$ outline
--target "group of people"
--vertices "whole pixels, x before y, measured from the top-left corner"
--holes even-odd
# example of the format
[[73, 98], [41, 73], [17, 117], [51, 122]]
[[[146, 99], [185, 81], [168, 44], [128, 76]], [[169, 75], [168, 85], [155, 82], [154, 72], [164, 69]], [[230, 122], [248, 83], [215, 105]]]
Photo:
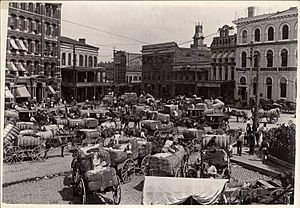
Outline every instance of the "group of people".
[[260, 150], [262, 154], [262, 158], [263, 164], [266, 160], [268, 155], [269, 144], [267, 140], [267, 131], [268, 131], [266, 122], [265, 122], [261, 128], [258, 123], [256, 130], [252, 125], [252, 128], [250, 122], [247, 122], [247, 123], [244, 133], [241, 129], [238, 133], [237, 138], [237, 153], [240, 157], [242, 154], [242, 147], [246, 142], [249, 146], [249, 155], [254, 155], [255, 147], [259, 147]]

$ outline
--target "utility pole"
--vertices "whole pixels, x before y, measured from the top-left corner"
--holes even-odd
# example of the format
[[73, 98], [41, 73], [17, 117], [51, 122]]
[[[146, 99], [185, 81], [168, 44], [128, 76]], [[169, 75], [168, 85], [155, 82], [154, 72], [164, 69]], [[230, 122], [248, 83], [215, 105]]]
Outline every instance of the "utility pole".
[[253, 89], [253, 41], [251, 41], [250, 44], [250, 57], [249, 55], [250, 63], [250, 77], [249, 92], [249, 93], [250, 109], [252, 113], [253, 106], [252, 103], [253, 105], [252, 100], [253, 96], [252, 93], [253, 95], [252, 91], [253, 93], [252, 87]]
[[260, 65], [260, 54], [256, 53], [255, 55], [254, 53], [254, 59], [256, 60], [257, 64], [256, 81], [256, 86], [255, 101], [255, 105], [254, 114], [253, 129], [255, 129], [256, 131], [258, 124], [258, 110], [260, 97], [259, 92], [259, 81]]

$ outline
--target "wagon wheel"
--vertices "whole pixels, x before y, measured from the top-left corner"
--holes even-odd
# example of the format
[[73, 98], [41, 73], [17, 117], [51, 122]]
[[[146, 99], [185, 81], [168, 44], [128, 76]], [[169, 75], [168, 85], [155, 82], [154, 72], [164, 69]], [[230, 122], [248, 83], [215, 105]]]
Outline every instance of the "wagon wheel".
[[275, 201], [279, 201], [283, 202], [284, 200], [284, 195], [281, 194], [284, 192], [285, 192], [285, 190], [281, 188], [279, 188], [271, 192], [269, 196], [273, 199], [277, 198], [277, 200]]
[[127, 159], [124, 163], [123, 167], [121, 169], [121, 179], [124, 184], [130, 182], [132, 178], [133, 173], [134, 175], [135, 166], [134, 161], [131, 159]]
[[80, 177], [78, 185], [79, 195], [80, 196], [82, 197], [82, 204], [86, 204], [87, 202], [87, 193], [86, 186], [82, 177], [81, 179]]
[[149, 166], [149, 161], [150, 157], [149, 156], [145, 156], [142, 161], [141, 164], [141, 171], [145, 177], [146, 176], [149, 174], [148, 164]]
[[112, 191], [113, 197], [113, 201], [115, 205], [118, 205], [120, 203], [121, 199], [121, 191], [120, 180], [118, 176], [116, 176], [117, 178], [117, 183], [119, 183], [115, 186], [114, 186]]
[[23, 159], [20, 154], [21, 148], [17, 146], [13, 146], [8, 149], [7, 148], [6, 155], [6, 159], [5, 157], [6, 162], [11, 163], [21, 162]]
[[230, 204], [241, 204], [246, 196], [251, 192], [251, 189], [247, 187], [243, 187], [239, 188], [233, 191], [230, 197]]
[[42, 145], [40, 145], [36, 147], [32, 150], [32, 156], [31, 156], [33, 161], [44, 161], [45, 159], [45, 152], [47, 151], [45, 147]]

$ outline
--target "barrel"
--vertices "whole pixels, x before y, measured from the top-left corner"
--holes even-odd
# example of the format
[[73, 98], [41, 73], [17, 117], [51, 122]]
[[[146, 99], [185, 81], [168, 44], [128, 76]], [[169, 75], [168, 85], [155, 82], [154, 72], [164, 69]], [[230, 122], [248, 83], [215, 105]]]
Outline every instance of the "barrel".
[[171, 115], [167, 114], [158, 113], [157, 116], [157, 120], [161, 121], [162, 123], [166, 124], [170, 122], [170, 116]]
[[41, 138], [41, 139], [45, 139], [46, 140], [54, 137], [54, 132], [50, 130], [46, 131], [40, 131], [35, 134]]
[[69, 121], [67, 120], [69, 119], [63, 118], [55, 118], [55, 122], [57, 125], [61, 125], [68, 126]]
[[41, 143], [41, 141], [39, 137], [27, 136], [20, 136], [19, 138], [18, 136], [17, 142], [17, 146], [22, 147], [20, 148], [25, 148], [32, 149], [40, 145]]
[[207, 109], [205, 110], [204, 111], [204, 115], [209, 114], [213, 114], [214, 113], [214, 109]]
[[27, 130], [21, 130], [19, 134], [20, 136], [24, 136], [27, 135], [25, 136], [30, 136], [34, 135], [34, 131], [29, 129]]
[[85, 127], [90, 128], [96, 128], [98, 125], [98, 120], [94, 118], [86, 118], [84, 119], [83, 119], [85, 123]]

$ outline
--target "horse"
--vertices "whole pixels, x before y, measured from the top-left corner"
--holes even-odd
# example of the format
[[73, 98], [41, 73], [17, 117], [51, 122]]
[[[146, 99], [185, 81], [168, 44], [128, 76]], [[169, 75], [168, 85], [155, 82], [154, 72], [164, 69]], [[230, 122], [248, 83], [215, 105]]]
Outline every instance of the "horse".
[[231, 110], [231, 112], [226, 113], [230, 116], [236, 116], [237, 120], [238, 123], [239, 121], [238, 122], [239, 118], [243, 118], [243, 121], [246, 122], [247, 118], [248, 117], [246, 112], [244, 111], [235, 110]]
[[141, 111], [137, 111], [139, 112], [136, 112], [130, 115], [124, 115], [124, 113], [121, 119], [121, 123], [124, 123], [124, 128], [127, 127], [128, 127], [129, 123], [130, 122], [134, 122], [134, 126], [138, 128], [140, 127], [140, 122], [142, 119], [143, 115]]

